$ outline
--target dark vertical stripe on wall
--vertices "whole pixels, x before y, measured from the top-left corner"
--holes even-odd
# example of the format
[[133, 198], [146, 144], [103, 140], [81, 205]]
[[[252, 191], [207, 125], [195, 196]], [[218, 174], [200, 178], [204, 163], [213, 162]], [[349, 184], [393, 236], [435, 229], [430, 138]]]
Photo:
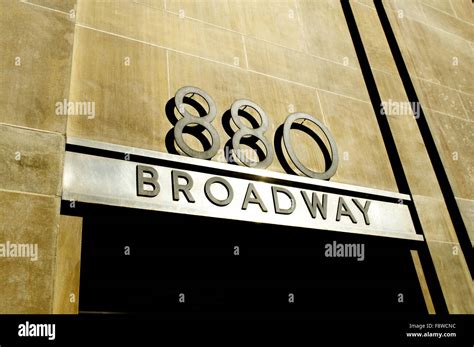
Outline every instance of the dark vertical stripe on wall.
[[[399, 191], [402, 193], [411, 195], [410, 189], [408, 183], [394, 139], [386, 116], [382, 116], [381, 112], [382, 102], [370, 66], [350, 4], [348, 0], [341, 0], [342, 7], [362, 73], [383, 139], [386, 150], [388, 154], [391, 165]], [[426, 242], [425, 242], [418, 248], [420, 257], [434, 307], [437, 313], [447, 313], [447, 307], [443, 297], [441, 288]], [[412, 202], [409, 206], [414, 225], [418, 232], [423, 232], [419, 218]]]
[[474, 270], [474, 251], [471, 244], [468, 233], [458, 206], [450, 183], [446, 172], [443, 165], [432, 134], [430, 130], [422, 107], [418, 98], [393, 31], [382, 3], [382, 1], [374, 0], [377, 12], [388, 42], [400, 76], [409, 100], [412, 106], [416, 105], [420, 105], [417, 123], [438, 181], [453, 224], [462, 250], [472, 277]]

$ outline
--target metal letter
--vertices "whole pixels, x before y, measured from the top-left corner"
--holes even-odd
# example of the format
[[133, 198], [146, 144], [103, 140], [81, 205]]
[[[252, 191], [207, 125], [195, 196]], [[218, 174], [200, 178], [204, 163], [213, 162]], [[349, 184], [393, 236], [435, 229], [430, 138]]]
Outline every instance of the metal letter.
[[[249, 183], [247, 189], [242, 208], [244, 210], [248, 209], [247, 208], [249, 203], [254, 203], [258, 204], [263, 212], [268, 212], [268, 211], [266, 207], [260, 197], [253, 184], [254, 183]], [[250, 196], [253, 195], [253, 197]]]
[[[218, 206], [225, 206], [229, 204], [232, 200], [233, 198], [233, 190], [231, 186], [228, 182], [228, 181], [223, 178], [219, 177], [213, 177], [209, 179], [208, 179], [205, 184], [205, 193], [207, 198], [214, 204]], [[228, 194], [226, 199], [222, 200], [220, 200], [216, 198], [212, 195], [210, 187], [215, 183], [219, 183], [223, 185], [226, 189]]]
[[[173, 199], [175, 201], [179, 201], [179, 191], [183, 192], [183, 193], [189, 203], [194, 203], [195, 201], [190, 191], [193, 185], [193, 180], [191, 176], [187, 173], [182, 171], [175, 170], [171, 170]], [[179, 184], [179, 178], [183, 178], [187, 181], [185, 185]]]
[[[272, 194], [275, 212], [275, 213], [280, 214], [291, 214], [295, 209], [296, 205], [294, 197], [291, 192], [284, 188], [280, 187], [272, 186]], [[288, 197], [290, 199], [291, 205], [288, 209], [281, 209], [279, 205], [278, 197], [277, 195], [278, 193], [282, 193]]]
[[365, 202], [365, 206], [363, 208], [361, 204], [357, 199], [353, 198], [352, 200], [362, 213], [364, 217], [365, 223], [366, 225], [370, 225], [370, 221], [369, 219], [368, 212], [371, 202], [372, 201], [368, 200]]
[[327, 194], [322, 194], [322, 201], [323, 199], [322, 205], [316, 193], [314, 191], [312, 194], [312, 199], [310, 203], [309, 198], [304, 190], [302, 190], [301, 193], [308, 209], [312, 217], [312, 218], [316, 218], [316, 209], [318, 209], [321, 215], [322, 219], [326, 220], [327, 214]]
[[345, 202], [343, 197], [339, 197], [338, 205], [337, 210], [336, 221], [340, 221], [341, 220], [341, 216], [347, 216], [351, 219], [352, 223], [357, 224], [357, 222], [356, 220], [350, 211], [350, 210]]
[[[153, 167], [141, 165], [136, 165], [137, 179], [137, 196], [154, 197], [158, 195], [160, 188], [158, 181], [157, 182], [158, 177], [158, 173]], [[145, 190], [144, 187], [145, 184], [152, 186], [154, 190]], [[144, 173], [150, 174], [152, 177], [144, 177]]]

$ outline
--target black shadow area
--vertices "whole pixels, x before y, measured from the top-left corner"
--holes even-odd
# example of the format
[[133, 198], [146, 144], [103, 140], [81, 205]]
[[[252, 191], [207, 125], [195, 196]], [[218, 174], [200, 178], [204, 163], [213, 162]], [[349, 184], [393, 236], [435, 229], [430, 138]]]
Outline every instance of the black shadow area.
[[[359, 317], [365, 314], [404, 315], [427, 312], [409, 250], [417, 247], [418, 243], [379, 237], [277, 226], [235, 221], [103, 206], [76, 204], [75, 208], [62, 212], [84, 216], [83, 224], [80, 293], [80, 312], [122, 312], [146, 314], [207, 314], [245, 318], [257, 313], [272, 318], [294, 314], [302, 318], [314, 318], [315, 314], [339, 317]], [[326, 244], [337, 243], [364, 243], [365, 259], [359, 262], [356, 258], [331, 258], [325, 256]], [[179, 303], [180, 293], [185, 295], [185, 303]], [[289, 303], [289, 293], [294, 294], [294, 303]], [[235, 246], [239, 247], [240, 255], [234, 255]], [[404, 302], [399, 302], [402, 293]], [[130, 256], [126, 253], [129, 246]]]

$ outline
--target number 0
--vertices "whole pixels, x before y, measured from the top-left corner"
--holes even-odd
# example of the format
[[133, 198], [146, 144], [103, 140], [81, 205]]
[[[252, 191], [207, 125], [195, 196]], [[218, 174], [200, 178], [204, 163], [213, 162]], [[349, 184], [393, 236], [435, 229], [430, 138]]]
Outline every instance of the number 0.
[[[291, 160], [298, 169], [306, 176], [319, 179], [330, 179], [335, 173], [338, 166], [338, 155], [336, 143], [329, 130], [319, 121], [310, 115], [303, 113], [293, 113], [288, 116], [285, 121], [283, 131], [283, 139], [285, 148]], [[332, 160], [331, 165], [328, 170], [322, 173], [312, 171], [303, 165], [296, 155], [292, 147], [290, 139], [290, 132], [292, 124], [299, 119], [307, 120], [318, 126], [322, 130], [329, 142], [332, 154]]]

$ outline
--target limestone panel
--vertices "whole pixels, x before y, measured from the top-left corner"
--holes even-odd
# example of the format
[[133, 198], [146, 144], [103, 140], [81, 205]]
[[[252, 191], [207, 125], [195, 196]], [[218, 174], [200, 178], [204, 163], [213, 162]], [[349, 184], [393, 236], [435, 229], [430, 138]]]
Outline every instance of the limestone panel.
[[74, 13], [69, 11], [74, 10], [75, 10], [75, 8], [77, 0], [23, 0], [25, 1], [34, 4], [42, 6], [56, 10], [65, 12], [74, 15]]
[[413, 195], [413, 199], [424, 231], [425, 238], [430, 241], [438, 241], [456, 243], [458, 242], [455, 231], [450, 218], [445, 202], [442, 200], [423, 196]]
[[375, 6], [373, 1], [371, 0], [356, 0], [356, 2], [371, 8], [375, 9]]
[[420, 284], [422, 292], [427, 308], [428, 314], [436, 314], [435, 309], [432, 301], [431, 294], [428, 287], [423, 269], [419, 255], [417, 250], [411, 250], [410, 253], [411, 253], [415, 268]]
[[397, 188], [390, 163], [371, 104], [324, 92], [320, 92], [320, 96], [323, 113], [328, 126], [334, 136], [339, 149], [340, 161], [338, 171], [334, 177], [335, 181], [395, 191]]
[[236, 9], [234, 13], [235, 16], [240, 16], [243, 26], [242, 31], [247, 35], [274, 43], [297, 50], [304, 50], [306, 46], [304, 30], [304, 24], [300, 23], [302, 12], [298, 7], [297, 1], [291, 0], [280, 0], [276, 1], [268, 0], [264, 1], [246, 1], [234, 2]]
[[[240, 8], [238, 1], [231, 1], [225, 0], [212, 2], [210, 1], [201, 1], [199, 2], [191, 0], [167, 0], [166, 5], [167, 10], [176, 14], [179, 14], [231, 30], [244, 33], [244, 14], [238, 11]], [[265, 3], [262, 0], [261, 3]], [[258, 3], [255, 4], [257, 7]]]
[[78, 314], [79, 295], [81, 250], [82, 228], [82, 217], [67, 216], [61, 215], [60, 220], [57, 244], [56, 265], [54, 287], [54, 292], [53, 313], [70, 314]]
[[251, 39], [247, 39], [246, 44], [249, 68], [251, 70], [288, 80], [340, 94], [350, 96], [362, 100], [368, 100], [368, 94], [364, 83], [362, 74], [360, 70], [334, 63], [303, 53], [294, 51], [281, 47], [260, 41]]
[[454, 1], [450, 1], [454, 11], [455, 12], [457, 17], [470, 23], [473, 24], [474, 20], [474, 15], [472, 7], [472, 1], [468, 0], [458, 0]]
[[166, 120], [164, 112], [168, 92], [167, 83], [167, 63], [165, 50], [152, 46], [89, 29], [77, 27], [75, 37], [76, 44], [71, 80], [70, 100], [85, 100], [95, 103], [95, 117], [69, 116], [67, 135], [132, 146], [159, 150], [164, 148], [164, 139], [160, 137], [162, 127]]
[[474, 199], [474, 157], [472, 154], [472, 144], [474, 140], [474, 123], [451, 117], [435, 112], [430, 112], [424, 111], [427, 116], [432, 134], [436, 143], [437, 149], [440, 154], [443, 165], [446, 171], [455, 196], [467, 199]]
[[455, 244], [432, 241], [428, 241], [428, 245], [429, 249], [443, 293], [448, 309], [449, 313], [461, 314], [474, 313], [474, 293], [473, 282], [459, 244]]
[[391, 8], [401, 20], [405, 20], [407, 17], [421, 22], [425, 22], [426, 18], [423, 11], [423, 7], [419, 0], [390, 0], [386, 9]]
[[469, 119], [465, 111], [460, 95], [457, 91], [445, 87], [441, 85], [432, 83], [422, 80], [418, 80], [418, 87], [420, 92], [418, 96], [423, 106], [442, 113], [446, 113], [464, 119]]
[[357, 58], [340, 1], [324, 1], [298, 0], [297, 3], [299, 12], [304, 29], [304, 33], [308, 49], [308, 53], [342, 64], [346, 63], [348, 66], [355, 67], [359, 66]]
[[0, 72], [0, 122], [64, 133], [66, 125], [66, 116], [56, 114], [56, 103], [61, 102], [68, 97], [74, 26], [67, 15], [21, 2], [15, 1], [4, 1], [2, 5], [0, 16]]
[[471, 244], [474, 248], [474, 202], [473, 200], [469, 200], [458, 198], [456, 198], [457, 203], [467, 230]]
[[427, 5], [453, 16], [455, 16], [455, 13], [452, 5], [450, 0], [446, 1], [447, 0], [422, 0], [423, 4]]
[[60, 199], [55, 197], [0, 191], [0, 243], [28, 244], [37, 245], [37, 260], [31, 260], [31, 257], [0, 257], [0, 279], [2, 286], [0, 293], [0, 313], [51, 313], [52, 307], [53, 278], [56, 244], [56, 237], [58, 232]]
[[453, 16], [434, 8], [430, 6], [423, 5], [423, 12], [425, 13], [427, 24], [443, 30], [458, 36], [466, 40], [472, 41], [474, 37], [474, 30], [471, 24], [465, 22], [460, 20]]
[[462, 101], [467, 116], [470, 121], [474, 121], [474, 95], [459, 92], [458, 94]]
[[298, 50], [302, 50], [306, 49], [303, 32], [303, 27], [300, 21], [300, 17], [296, 3], [291, 0], [283, 0], [271, 1], [267, 0], [251, 1], [242, 1], [228, 0], [209, 2], [208, 1], [198, 2], [190, 0], [172, 0], [167, 2], [167, 9], [175, 13], [184, 15], [187, 17], [195, 18], [208, 23], [242, 33], [242, 34], [281, 45], [287, 47]]
[[243, 65], [245, 61], [243, 42], [240, 34], [226, 30], [152, 7], [129, 1], [82, 1], [78, 3], [77, 23], [114, 34], [124, 36], [129, 38], [211, 59], [229, 64]]
[[[373, 73], [382, 102], [385, 102], [384, 112], [387, 113], [388, 120], [404, 170], [412, 194], [419, 195], [423, 195], [441, 199], [442, 195], [440, 188], [424, 143], [418, 128], [417, 122], [411, 109], [406, 103], [408, 99], [404, 90], [403, 85], [399, 77], [376, 71]], [[409, 113], [401, 112], [403, 110], [409, 110]], [[390, 105], [398, 105], [398, 109], [394, 107]]]
[[358, 3], [352, 2], [351, 5], [357, 24], [371, 68], [374, 69], [380, 70], [394, 74], [398, 73], [397, 68], [394, 61], [387, 41], [377, 13], [375, 9]]
[[474, 95], [474, 88], [471, 80], [473, 60], [472, 49], [467, 41], [457, 36], [410, 19], [405, 17], [396, 24], [399, 28], [401, 37], [399, 35], [397, 39], [405, 52], [409, 54], [409, 57], [405, 55], [404, 59], [414, 65], [416, 76], [434, 83], [441, 84], [448, 87]]
[[165, 2], [167, 5], [170, 0], [131, 0], [134, 2], [138, 4], [153, 7], [159, 9], [165, 9]]
[[64, 145], [64, 140], [63, 136], [58, 134], [35, 131], [0, 124], [0, 189], [12, 190], [37, 193], [49, 195], [60, 195], [62, 187], [62, 172]]

